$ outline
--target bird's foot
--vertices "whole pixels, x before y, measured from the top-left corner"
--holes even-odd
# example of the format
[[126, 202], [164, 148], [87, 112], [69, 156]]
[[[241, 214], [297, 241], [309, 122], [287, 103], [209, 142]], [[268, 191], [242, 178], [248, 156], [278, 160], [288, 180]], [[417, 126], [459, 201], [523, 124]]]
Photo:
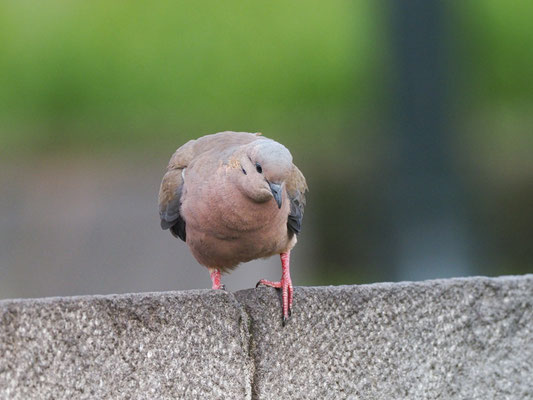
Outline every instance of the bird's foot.
[[282, 286], [281, 282], [280, 281], [276, 282], [270, 281], [263, 279], [262, 279], [256, 284], [256, 288], [260, 286], [261, 285], [276, 288], [281, 288]]
[[289, 266], [289, 253], [281, 253], [282, 269], [282, 276], [281, 281], [277, 282], [268, 281], [263, 279], [258, 282], [256, 286], [262, 285], [277, 288], [282, 290], [282, 324], [284, 327], [292, 313], [293, 293], [293, 287], [290, 275]]
[[257, 283], [256, 287], [261, 285], [276, 288], [282, 290], [282, 323], [284, 327], [292, 313], [293, 292], [293, 288], [292, 283], [290, 277], [287, 279], [282, 279], [282, 281], [274, 282], [262, 279]]
[[215, 290], [225, 290], [225, 285], [221, 284], [221, 275], [220, 270], [216, 269], [211, 269], [210, 267], [209, 272], [210, 270], [210, 275], [212, 282], [212, 289]]

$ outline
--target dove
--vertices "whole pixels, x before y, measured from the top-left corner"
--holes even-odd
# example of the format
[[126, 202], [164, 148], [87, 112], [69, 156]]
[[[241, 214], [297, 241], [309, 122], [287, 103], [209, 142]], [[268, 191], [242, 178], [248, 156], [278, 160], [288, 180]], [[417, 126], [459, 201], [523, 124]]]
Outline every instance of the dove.
[[282, 321], [284, 326], [292, 312], [293, 288], [290, 273], [290, 253], [297, 242], [297, 235], [300, 233], [308, 189], [305, 177], [293, 163], [292, 155], [285, 146], [258, 133], [226, 131], [208, 135], [187, 142], [176, 150], [169, 162], [161, 183], [159, 194], [159, 207], [161, 227], [186, 243], [196, 260], [208, 269], [212, 282], [212, 289], [225, 289], [221, 282], [221, 274], [230, 272], [240, 264], [256, 259], [280, 255], [282, 274], [279, 283], [262, 279], [256, 284], [282, 289]]

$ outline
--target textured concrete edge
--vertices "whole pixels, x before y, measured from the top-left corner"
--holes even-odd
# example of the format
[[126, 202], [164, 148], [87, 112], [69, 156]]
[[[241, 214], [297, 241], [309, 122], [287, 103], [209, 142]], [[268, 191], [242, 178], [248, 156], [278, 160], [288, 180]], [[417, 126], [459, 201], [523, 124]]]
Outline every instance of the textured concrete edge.
[[204, 293], [209, 293], [211, 289], [190, 289], [192, 290], [176, 291], [148, 292], [130, 293], [106, 294], [95, 294], [71, 296], [55, 296], [47, 297], [25, 298], [16, 298], [0, 299], [0, 306], [12, 303], [28, 304], [47, 303], [73, 301], [108, 300], [137, 299], [141, 299], [155, 297], [171, 297], [193, 295], [200, 295]]
[[[419, 287], [427, 287], [450, 286], [481, 283], [485, 283], [500, 284], [533, 280], [533, 274], [525, 274], [523, 275], [507, 275], [495, 277], [480, 276], [462, 277], [416, 281], [385, 282], [381, 282], [365, 284], [318, 286], [295, 286], [295, 290], [308, 291], [324, 291], [324, 292], [340, 290], [362, 290], [366, 289], [391, 290], [400, 290], [404, 288]], [[237, 301], [242, 307], [246, 309], [246, 301], [247, 295], [254, 292], [257, 288], [250, 288], [237, 291], [233, 293]]]
[[[144, 322], [152, 320], [150, 316], [148, 320], [137, 318], [137, 313], [142, 312], [153, 315], [157, 324], [163, 321], [167, 335], [159, 335], [162, 346], [180, 349], [184, 334], [189, 335], [198, 329], [205, 329], [205, 338], [203, 342], [211, 353], [211, 358], [224, 359], [229, 354], [238, 355], [242, 398], [252, 399], [252, 381], [254, 374], [254, 365], [250, 351], [250, 319], [233, 294], [223, 291], [205, 290], [175, 291], [144, 293], [37, 298], [0, 300], [0, 340], [6, 339], [7, 346], [14, 343], [9, 333], [13, 334], [12, 326], [19, 326], [18, 317], [26, 315], [49, 316], [52, 310], [60, 310], [53, 315], [51, 326], [60, 327], [69, 344], [71, 344], [69, 337], [82, 332], [84, 324], [67, 325], [63, 324], [63, 316], [71, 321], [72, 313], [84, 313], [84, 308], [90, 313], [95, 310], [105, 311], [110, 331], [115, 331], [115, 324], [125, 312], [127, 319], [133, 317], [136, 333], [142, 337], [154, 329], [146, 328]], [[182, 325], [183, 317], [157, 319], [161, 312], [157, 309], [162, 306], [174, 315], [181, 315], [180, 309], [197, 321], [191, 326]], [[231, 345], [229, 352], [213, 353], [212, 348], [224, 344]], [[39, 321], [26, 319], [26, 323], [38, 330], [43, 326]], [[97, 322], [95, 332], [89, 334], [101, 335], [100, 328], [103, 322]], [[221, 328], [222, 337], [212, 331], [212, 324]], [[47, 343], [54, 342], [54, 337], [44, 335], [43, 340]], [[0, 378], [6, 370], [0, 357]], [[112, 348], [115, 340], [109, 337], [105, 340]], [[186, 344], [196, 342], [185, 339]], [[223, 336], [230, 331], [231, 337]], [[24, 328], [22, 336], [27, 339]], [[222, 365], [222, 370], [229, 367]], [[185, 317], [188, 322], [192, 319]], [[157, 385], [152, 388], [158, 389]]]
[[[417, 281], [383, 282], [364, 284], [330, 285], [328, 286], [296, 286], [300, 289], [307, 290], [331, 290], [339, 289], [346, 290], [351, 288], [355, 289], [360, 288], [374, 288], [387, 290], [393, 288], [399, 288], [413, 286], [428, 286], [441, 285], [460, 284], [478, 282], [508, 282], [533, 279], [533, 274], [525, 274], [523, 275], [506, 275], [495, 277], [479, 276], [463, 277]], [[190, 289], [192, 290], [153, 292], [125, 293], [115, 294], [102, 294], [71, 296], [60, 296], [33, 298], [16, 298], [0, 299], [0, 306], [4, 306], [11, 303], [30, 304], [53, 302], [102, 300], [127, 299], [140, 299], [154, 297], [177, 297], [191, 295], [198, 295], [211, 292], [211, 289]], [[255, 287], [248, 289], [244, 289], [233, 292], [224, 292], [229, 296], [241, 307], [244, 305], [239, 299], [239, 294], [248, 293], [257, 289]], [[243, 309], [247, 317], [245, 309]]]
[[[7, 308], [11, 306], [37, 305], [41, 305], [56, 303], [66, 303], [100, 301], [104, 300], [110, 302], [114, 300], [143, 300], [153, 298], [173, 298], [178, 299], [181, 297], [196, 296], [200, 296], [211, 292], [211, 289], [192, 289], [194, 290], [177, 291], [151, 292], [115, 294], [101, 295], [103, 294], [74, 296], [61, 296], [38, 298], [26, 298], [0, 299], [0, 308]], [[250, 356], [250, 332], [251, 319], [244, 306], [233, 292], [223, 292], [240, 312], [239, 323], [241, 340], [246, 353]], [[253, 361], [251, 364], [253, 373]]]
[[[495, 283], [493, 284], [533, 280], [533, 274], [525, 274], [523, 275], [507, 275], [495, 277], [478, 276], [428, 280], [419, 281], [382, 282], [365, 284], [318, 286], [302, 286], [294, 287], [300, 290], [305, 291], [309, 290], [313, 291], [348, 290], [352, 289], [359, 290], [369, 288], [371, 289], [394, 290], [411, 287], [421, 287], [449, 286], [473, 283]], [[190, 296], [195, 296], [210, 293], [212, 289], [191, 289], [193, 290], [175, 291], [130, 293], [116, 294], [103, 294], [72, 296], [62, 296], [35, 298], [22, 298], [0, 299], [0, 307], [5, 307], [16, 304], [20, 306], [61, 302], [75, 302], [82, 301], [86, 302], [104, 300], [108, 301], [129, 299], [136, 300], [153, 298], [172, 297], [176, 298]], [[241, 325], [248, 334], [250, 333], [249, 328], [253, 322], [246, 308], [246, 303], [245, 298], [247, 294], [254, 292], [257, 288], [251, 288], [230, 292], [224, 292], [236, 305], [241, 311]], [[242, 343], [247, 343], [247, 340]]]
[[[495, 277], [478, 276], [416, 281], [384, 282], [356, 285], [318, 286], [295, 287], [295, 291], [302, 295], [314, 293], [315, 295], [336, 297], [338, 293], [352, 291], [367, 297], [367, 292], [373, 292], [375, 296], [377, 292], [396, 292], [409, 291], [413, 289], [426, 289], [438, 291], [443, 288], [465, 288], [465, 291], [474, 286], [514, 286], [533, 285], [533, 273], [524, 275], [510, 275]], [[235, 291], [234, 295], [247, 314], [249, 322], [250, 348], [250, 356], [254, 366], [252, 384], [252, 399], [261, 398], [263, 394], [259, 393], [258, 384], [261, 380], [261, 358], [257, 353], [257, 348], [265, 338], [259, 337], [254, 337], [254, 324], [270, 324], [270, 329], [286, 329], [281, 326], [281, 294], [278, 292], [280, 312], [274, 314], [279, 316], [279, 321], [266, 321], [256, 320], [258, 315], [263, 315], [261, 311], [250, 304], [258, 300], [257, 288]], [[263, 287], [259, 289], [274, 293], [274, 289]], [[269, 318], [273, 317], [271, 312]]]
[[[384, 282], [356, 285], [305, 286], [295, 287], [299, 291], [321, 291], [325, 292], [339, 290], [359, 290], [366, 289], [397, 290], [412, 287], [424, 287], [447, 286], [481, 283], [491, 283], [495, 284], [526, 281], [533, 280], [533, 274], [526, 274], [522, 275], [508, 275], [496, 277], [477, 276], [419, 281]], [[178, 299], [182, 297], [197, 296], [210, 293], [212, 289], [191, 289], [193, 290], [176, 291], [109, 294], [97, 294], [93, 295], [44, 297], [40, 298], [24, 298], [0, 299], [0, 307], [7, 307], [11, 305], [22, 306], [61, 302], [78, 302], [125, 300], [142, 300], [152, 298], [172, 297]], [[233, 292], [224, 292], [240, 311], [240, 322], [243, 344], [249, 345], [250, 326], [253, 322], [246, 306], [246, 299], [247, 295], [257, 290], [257, 287]]]
[[[395, 283], [389, 282], [360, 285], [327, 286], [309, 287], [298, 287], [297, 290], [303, 294], [308, 291], [328, 293], [347, 290], [362, 291], [369, 288], [380, 291], [401, 290], [414, 287], [425, 287], [432, 288], [444, 286], [466, 286], [480, 284], [503, 285], [517, 283], [528, 284], [533, 283], [533, 274], [526, 275], [493, 277], [485, 277], [481, 276], [460, 278], [442, 279], [413, 282], [399, 282]], [[247, 359], [246, 369], [248, 373], [246, 393], [246, 398], [254, 398], [254, 388], [259, 377], [256, 370], [258, 361], [255, 357], [254, 348], [256, 341], [262, 339], [252, 337], [253, 331], [254, 318], [247, 305], [249, 295], [254, 293], [257, 289], [247, 289], [234, 292], [227, 292], [223, 294], [239, 310], [239, 319], [238, 323], [242, 350]], [[117, 300], [146, 300], [152, 298], [174, 298], [177, 302], [181, 298], [186, 298], [190, 296], [200, 296], [210, 293], [209, 289], [196, 290], [160, 292], [134, 293], [130, 294], [93, 295], [66, 297], [58, 297], [0, 300], [0, 308], [7, 308], [14, 305], [21, 307], [33, 305], [44, 306], [48, 303], [52, 304], [59, 302], [65, 303], [72, 302], [110, 301]], [[269, 290], [273, 292], [273, 289], [262, 289], [258, 290]]]

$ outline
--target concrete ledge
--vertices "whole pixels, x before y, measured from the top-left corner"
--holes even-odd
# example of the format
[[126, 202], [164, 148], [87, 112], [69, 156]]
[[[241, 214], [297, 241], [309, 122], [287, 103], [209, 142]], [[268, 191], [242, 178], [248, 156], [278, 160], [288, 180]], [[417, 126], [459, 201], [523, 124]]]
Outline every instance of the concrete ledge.
[[233, 296], [225, 292], [207, 290], [156, 294], [145, 294], [4, 301], [0, 303], [0, 399], [151, 399], [174, 398], [230, 399], [250, 398], [251, 359], [248, 354], [248, 337], [245, 314]]
[[518, 277], [451, 279], [425, 282], [313, 288], [296, 288], [293, 317], [285, 328], [281, 327], [279, 294], [271, 288], [250, 289], [233, 294], [208, 290], [153, 294], [0, 301], [0, 399], [142, 399], [146, 398], [257, 399], [308, 399], [405, 398], [428, 399], [445, 398], [514, 399], [533, 398], [533, 275]]

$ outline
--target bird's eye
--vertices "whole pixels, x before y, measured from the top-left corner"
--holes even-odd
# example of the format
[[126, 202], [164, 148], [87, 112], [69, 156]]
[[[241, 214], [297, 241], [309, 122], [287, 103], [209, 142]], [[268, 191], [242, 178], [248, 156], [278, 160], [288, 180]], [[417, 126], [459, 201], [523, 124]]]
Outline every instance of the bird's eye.
[[262, 168], [260, 164], [258, 163], [256, 163], [256, 169], [258, 173], [262, 173]]
[[242, 171], [246, 176], [247, 174], [247, 173], [245, 169], [241, 167]]

